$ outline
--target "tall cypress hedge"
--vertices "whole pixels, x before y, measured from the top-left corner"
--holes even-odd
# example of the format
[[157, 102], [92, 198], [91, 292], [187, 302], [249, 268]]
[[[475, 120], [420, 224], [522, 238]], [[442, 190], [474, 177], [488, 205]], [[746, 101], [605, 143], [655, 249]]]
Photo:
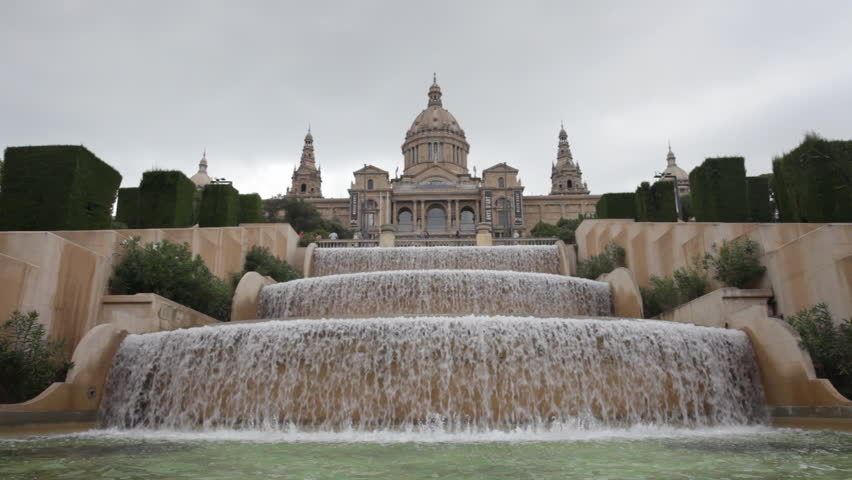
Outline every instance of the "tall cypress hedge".
[[141, 223], [140, 216], [140, 193], [138, 187], [129, 187], [118, 189], [118, 199], [116, 217], [116, 221], [123, 223], [130, 228], [139, 228]]
[[656, 182], [652, 185], [647, 182], [643, 182], [637, 189], [635, 196], [636, 214], [637, 221], [660, 222], [673, 222], [677, 221], [677, 216], [675, 194], [675, 188], [673, 182], [669, 180], [662, 180]]
[[765, 223], [773, 220], [772, 211], [770, 205], [770, 182], [768, 177], [764, 176], [747, 177], [747, 186], [749, 214], [748, 221]]
[[615, 218], [636, 219], [636, 193], [627, 192], [625, 193], [607, 193], [601, 196], [596, 205], [596, 214], [597, 218]]
[[231, 184], [208, 184], [203, 188], [199, 214], [199, 227], [215, 227], [236, 226], [239, 222], [240, 204], [239, 193]]
[[144, 173], [139, 187], [140, 209], [140, 228], [184, 228], [192, 225], [192, 201], [196, 185], [180, 171], [153, 170]]
[[852, 141], [829, 141], [813, 134], [806, 136], [803, 142], [797, 148], [781, 157], [773, 159], [773, 187], [781, 222], [852, 222]]
[[263, 201], [260, 195], [256, 193], [239, 195], [240, 206], [239, 223], [262, 223], [264, 219], [263, 208]]
[[0, 188], [0, 230], [87, 230], [110, 229], [112, 219], [112, 208], [122, 175], [83, 146], [55, 145], [46, 146], [8, 147], [5, 151], [5, 160]]
[[747, 222], [749, 217], [748, 197], [744, 161], [744, 157], [720, 157], [718, 158], [708, 158], [690, 173], [690, 184], [693, 207], [696, 221], [703, 222]]

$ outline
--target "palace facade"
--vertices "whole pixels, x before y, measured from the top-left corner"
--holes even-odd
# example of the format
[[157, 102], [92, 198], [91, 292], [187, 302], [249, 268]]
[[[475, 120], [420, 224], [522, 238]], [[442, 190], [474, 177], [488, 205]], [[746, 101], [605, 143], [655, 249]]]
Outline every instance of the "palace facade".
[[474, 234], [476, 224], [484, 222], [490, 225], [495, 236], [510, 236], [517, 232], [523, 236], [538, 222], [556, 223], [560, 218], [575, 218], [581, 215], [594, 216], [598, 195], [590, 195], [579, 165], [573, 158], [564, 127], [559, 130], [556, 161], [551, 164], [551, 190], [549, 195], [525, 196], [517, 169], [505, 163], [499, 163], [483, 170], [478, 177], [475, 167], [472, 175], [468, 168], [469, 144], [463, 130], [453, 115], [443, 107], [441, 88], [434, 79], [429, 89], [427, 106], [415, 119], [406, 133], [401, 149], [404, 165], [402, 173], [391, 178], [387, 171], [368, 164], [353, 173], [354, 178], [349, 189], [349, 198], [323, 198], [321, 191], [321, 171], [316, 165], [313, 136], [309, 130], [305, 138], [300, 164], [294, 171], [286, 195], [304, 199], [315, 205], [325, 218], [336, 218], [366, 238], [378, 234], [381, 225], [393, 224], [399, 236], [424, 234], [439, 235]]

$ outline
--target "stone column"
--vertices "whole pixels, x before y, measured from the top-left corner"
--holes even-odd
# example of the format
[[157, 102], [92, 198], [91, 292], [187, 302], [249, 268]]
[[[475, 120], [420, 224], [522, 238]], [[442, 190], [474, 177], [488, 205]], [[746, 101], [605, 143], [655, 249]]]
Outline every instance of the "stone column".
[[379, 247], [391, 247], [395, 246], [395, 227], [389, 224], [385, 224], [381, 226], [381, 231], [379, 239]]
[[491, 230], [491, 225], [485, 222], [481, 222], [476, 224], [476, 246], [493, 246], [493, 240]]

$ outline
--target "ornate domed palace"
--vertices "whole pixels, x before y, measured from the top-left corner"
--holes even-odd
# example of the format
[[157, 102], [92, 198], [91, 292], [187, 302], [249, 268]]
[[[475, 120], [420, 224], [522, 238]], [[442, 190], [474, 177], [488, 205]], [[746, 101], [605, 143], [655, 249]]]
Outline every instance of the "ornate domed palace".
[[505, 163], [499, 163], [483, 170], [480, 177], [468, 170], [469, 144], [464, 130], [456, 119], [443, 105], [441, 88], [433, 77], [426, 108], [419, 113], [406, 133], [401, 149], [404, 159], [404, 170], [391, 179], [387, 171], [368, 164], [354, 172], [348, 198], [323, 198], [321, 191], [321, 171], [317, 168], [314, 153], [314, 140], [310, 130], [306, 136], [300, 164], [293, 174], [287, 196], [303, 198], [316, 206], [325, 218], [336, 218], [365, 237], [377, 234], [381, 225], [393, 224], [399, 236], [424, 234], [448, 235], [473, 233], [477, 223], [489, 223], [495, 236], [509, 236], [517, 232], [522, 235], [540, 221], [555, 223], [561, 218], [575, 218], [581, 215], [593, 215], [599, 196], [590, 195], [579, 165], [573, 158], [564, 127], [559, 132], [557, 157], [551, 172], [552, 189], [549, 195], [525, 196], [523, 186], [518, 176], [519, 170]]

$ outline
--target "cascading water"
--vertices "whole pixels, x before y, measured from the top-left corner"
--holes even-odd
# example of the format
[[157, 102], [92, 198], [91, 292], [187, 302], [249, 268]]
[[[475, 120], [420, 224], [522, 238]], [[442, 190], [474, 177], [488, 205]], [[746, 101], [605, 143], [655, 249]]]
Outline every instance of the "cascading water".
[[395, 271], [362, 273], [310, 278], [267, 286], [260, 293], [259, 318], [279, 319], [309, 317], [326, 317], [337, 318], [349, 316], [443, 314], [528, 315], [537, 317], [590, 316], [608, 316], [612, 313], [610, 288], [607, 283], [550, 274], [475, 270], [427, 270], [423, 271]]
[[558, 274], [560, 257], [557, 246], [506, 246], [484, 247], [427, 247], [361, 248], [331, 248], [317, 249], [314, 253], [312, 276], [321, 276], [341, 274], [379, 271], [429, 269], [443, 270], [452, 269], [501, 270]]
[[331, 431], [350, 428], [368, 430], [388, 428], [507, 429], [522, 427], [545, 430], [564, 424], [627, 426], [643, 423], [691, 426], [746, 424], [766, 419], [756, 364], [748, 338], [742, 332], [655, 321], [546, 319], [471, 316], [457, 317], [281, 321], [201, 328], [128, 336], [116, 356], [108, 381], [103, 411], [106, 426], [177, 429], [232, 428], [289, 429], [293, 426]]

